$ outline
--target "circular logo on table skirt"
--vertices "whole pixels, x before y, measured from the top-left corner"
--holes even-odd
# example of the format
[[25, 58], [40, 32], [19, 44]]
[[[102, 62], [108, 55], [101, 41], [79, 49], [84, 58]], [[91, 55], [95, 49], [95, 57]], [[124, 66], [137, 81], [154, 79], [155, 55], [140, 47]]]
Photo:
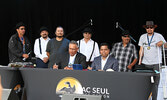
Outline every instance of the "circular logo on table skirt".
[[56, 89], [56, 94], [63, 94], [67, 93], [74, 94], [72, 93], [77, 94], [83, 94], [83, 89], [79, 81], [76, 79], [72, 77], [66, 77], [61, 80], [59, 82]]

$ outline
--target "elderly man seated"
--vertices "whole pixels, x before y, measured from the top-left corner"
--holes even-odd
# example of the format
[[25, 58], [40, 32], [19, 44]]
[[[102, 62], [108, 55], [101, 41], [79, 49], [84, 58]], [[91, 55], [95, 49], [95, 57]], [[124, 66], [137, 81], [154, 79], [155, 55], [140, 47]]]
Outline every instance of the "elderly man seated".
[[55, 64], [53, 65], [53, 69], [65, 69], [70, 70], [74, 69], [72, 67], [73, 64], [81, 64], [84, 70], [85, 69], [87, 68], [86, 61], [86, 56], [85, 56], [82, 54], [78, 52], [78, 45], [77, 41], [72, 40], [69, 44], [69, 52], [64, 54], [60, 55], [59, 56], [56, 60]]

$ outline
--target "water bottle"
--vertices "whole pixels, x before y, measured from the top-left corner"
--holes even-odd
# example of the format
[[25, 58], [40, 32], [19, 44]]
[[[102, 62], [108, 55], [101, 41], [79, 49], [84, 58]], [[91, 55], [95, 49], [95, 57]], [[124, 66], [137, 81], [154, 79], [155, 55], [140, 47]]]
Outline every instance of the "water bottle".
[[68, 66], [70, 68], [74, 67], [73, 66], [73, 64], [69, 63]]

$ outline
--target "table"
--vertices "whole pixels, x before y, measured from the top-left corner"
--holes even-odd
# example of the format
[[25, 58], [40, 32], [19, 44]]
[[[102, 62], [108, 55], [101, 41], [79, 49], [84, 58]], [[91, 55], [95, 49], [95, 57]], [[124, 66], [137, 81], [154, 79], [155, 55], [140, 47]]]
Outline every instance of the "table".
[[4, 66], [0, 66], [0, 69], [1, 81], [3, 89], [2, 96], [2, 100], [18, 100], [18, 97], [16, 93], [12, 92], [12, 91], [16, 85], [20, 84], [22, 87], [24, 84], [21, 73], [20, 74], [19, 68]]
[[66, 70], [58, 70], [48, 69], [28, 68], [20, 68], [21, 73], [24, 81], [24, 85], [26, 90], [27, 100], [61, 100], [61, 93], [64, 93], [59, 90], [62, 88], [68, 88], [70, 87], [74, 89], [75, 86], [75, 92], [79, 93], [80, 94], [85, 93], [83, 94], [99, 95], [103, 95], [104, 99], [107, 100], [147, 100], [150, 94], [152, 86], [151, 79], [152, 74], [150, 73], [120, 72], [100, 72], [94, 71]]
[[24, 83], [20, 72], [19, 69], [19, 68], [10, 67], [4, 66], [2, 67], [1, 65], [0, 70], [1, 80], [3, 88], [8, 89], [12, 89], [13, 88], [18, 84], [23, 84]]

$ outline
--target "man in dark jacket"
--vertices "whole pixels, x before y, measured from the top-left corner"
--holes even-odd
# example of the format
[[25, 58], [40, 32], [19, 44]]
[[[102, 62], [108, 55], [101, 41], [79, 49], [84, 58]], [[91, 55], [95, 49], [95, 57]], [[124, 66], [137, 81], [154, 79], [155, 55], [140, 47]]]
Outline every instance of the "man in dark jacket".
[[31, 50], [31, 45], [27, 37], [25, 35], [24, 37], [25, 31], [25, 24], [22, 22], [18, 22], [20, 23], [16, 24], [16, 32], [17, 30], [16, 34], [12, 35], [9, 40], [8, 45], [9, 63], [10, 61], [10, 63], [13, 62], [21, 62], [28, 61], [30, 60]]
[[76, 41], [72, 40], [69, 44], [69, 52], [67, 53], [63, 53], [65, 54], [59, 55], [59, 56], [56, 60], [55, 64], [53, 65], [53, 69], [62, 69], [73, 70], [72, 65], [75, 64], [81, 64], [84, 70], [85, 69], [87, 68], [86, 61], [86, 56], [78, 52], [79, 46], [78, 48], [78, 43]]

